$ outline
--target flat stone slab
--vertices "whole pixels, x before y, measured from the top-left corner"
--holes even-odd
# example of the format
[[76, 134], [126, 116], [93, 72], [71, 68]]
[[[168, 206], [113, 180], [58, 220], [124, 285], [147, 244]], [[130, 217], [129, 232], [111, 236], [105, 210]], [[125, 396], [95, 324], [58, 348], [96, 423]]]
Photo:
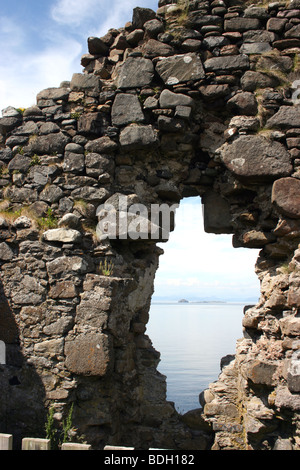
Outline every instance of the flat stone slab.
[[79, 242], [81, 239], [81, 234], [79, 231], [71, 229], [60, 228], [58, 229], [54, 229], [46, 231], [43, 235], [43, 239], [46, 241], [52, 242], [73, 243]]
[[13, 436], [9, 434], [0, 434], [0, 450], [12, 450], [13, 444]]
[[242, 54], [234, 56], [214, 57], [209, 59], [204, 62], [204, 67], [207, 72], [216, 72], [221, 71], [226, 72], [224, 71], [230, 72], [238, 70], [244, 70], [249, 69], [250, 65], [248, 55]]
[[284, 215], [291, 218], [300, 218], [300, 180], [290, 177], [288, 178], [283, 178], [275, 181], [273, 185], [272, 192], [272, 201], [280, 212]]
[[225, 144], [220, 150], [220, 155], [223, 162], [228, 169], [240, 179], [245, 182], [252, 183], [259, 183], [264, 181], [268, 181], [285, 176], [289, 176], [292, 171], [292, 167], [290, 155], [282, 144], [268, 139], [262, 136], [257, 136], [243, 136], [234, 141], [232, 144]]
[[69, 450], [73, 451], [78, 450], [82, 451], [83, 450], [90, 450], [92, 449], [91, 445], [86, 444], [74, 443], [63, 443], [61, 447], [61, 450]]
[[139, 99], [138, 99], [137, 95], [126, 93], [121, 93], [116, 96], [113, 104], [111, 118], [112, 116], [112, 124], [116, 126], [125, 126], [131, 123], [135, 122], [140, 123], [144, 121], [144, 116]]
[[22, 441], [22, 450], [30, 450], [28, 451], [35, 450], [40, 450], [38, 451], [45, 450], [51, 450], [50, 440], [48, 439], [28, 438], [23, 438]]
[[199, 56], [195, 53], [191, 53], [182, 55], [177, 55], [170, 57], [161, 59], [156, 66], [156, 71], [167, 85], [174, 85], [180, 83], [186, 82], [192, 80], [197, 80], [201, 79], [205, 77], [205, 73], [203, 67], [202, 62]]
[[158, 145], [158, 139], [156, 135], [152, 126], [151, 125], [145, 126], [139, 126], [135, 125], [133, 126], [128, 126], [121, 132], [120, 137], [120, 143], [122, 147], [127, 148], [141, 149]]
[[129, 57], [120, 68], [118, 77], [117, 82], [117, 86], [124, 89], [137, 88], [149, 85], [154, 77], [154, 67], [152, 61], [148, 59], [140, 57]]
[[266, 124], [266, 127], [270, 129], [273, 128], [280, 128], [278, 129], [287, 128], [300, 127], [300, 106], [281, 106], [278, 112], [269, 119]]

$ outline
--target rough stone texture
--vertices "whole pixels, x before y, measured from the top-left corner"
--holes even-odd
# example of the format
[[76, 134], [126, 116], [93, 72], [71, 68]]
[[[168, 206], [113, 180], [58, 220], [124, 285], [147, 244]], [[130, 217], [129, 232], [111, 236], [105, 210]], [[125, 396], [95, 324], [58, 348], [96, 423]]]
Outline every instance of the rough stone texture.
[[162, 59], [158, 62], [156, 66], [156, 70], [167, 86], [168, 85], [175, 85], [179, 83], [186, 82], [190, 80], [196, 80], [200, 79], [204, 77], [204, 72], [201, 60], [197, 54], [191, 53], [190, 54], [180, 55], [175, 56], [170, 58]]
[[[36, 104], [23, 112], [8, 106], [0, 120], [0, 188], [1, 206], [0, 229], [0, 339], [6, 346], [6, 365], [1, 364], [0, 430], [13, 435], [17, 449], [26, 436], [43, 437], [49, 404], [53, 404], [58, 425], [62, 426], [73, 403], [73, 426], [93, 449], [101, 450], [107, 446], [185, 450], [300, 450], [299, 350], [300, 346], [300, 225], [299, 202], [300, 134], [299, 105], [295, 99], [299, 77], [299, 1], [245, 7], [244, 2], [190, 1], [187, 9], [166, 0], [160, 0], [158, 11], [136, 8], [132, 20], [124, 28], [112, 29], [102, 38], [88, 38], [88, 52], [80, 62], [85, 69], [57, 88], [40, 91]], [[257, 305], [244, 307], [243, 338], [237, 342], [235, 354], [222, 358], [219, 378], [200, 394], [200, 407], [181, 417], [166, 399], [166, 380], [157, 370], [160, 357], [146, 334], [155, 275], [162, 250], [155, 243], [166, 240], [175, 224], [166, 229], [148, 219], [151, 204], [170, 206], [189, 196], [202, 197], [206, 232], [232, 233], [234, 247], [261, 248], [255, 269], [261, 285], [261, 295]], [[141, 216], [130, 214], [130, 224], [140, 223], [138, 239], [128, 237], [132, 229], [121, 225], [112, 239], [100, 233], [96, 225], [106, 211], [123, 221], [129, 205], [144, 204], [146, 210]], [[150, 239], [151, 228], [158, 237]]]
[[[254, 183], [262, 181], [266, 181], [289, 175], [292, 171], [291, 159], [288, 153], [282, 144], [274, 141], [273, 142], [263, 137], [257, 136], [242, 136], [231, 144], [226, 144], [221, 150], [221, 157], [224, 163], [237, 177], [246, 182], [250, 182]], [[241, 155], [241, 148], [243, 150]]]
[[272, 201], [283, 215], [287, 217], [296, 218], [300, 218], [300, 181], [294, 178], [283, 178], [274, 182], [272, 193]]

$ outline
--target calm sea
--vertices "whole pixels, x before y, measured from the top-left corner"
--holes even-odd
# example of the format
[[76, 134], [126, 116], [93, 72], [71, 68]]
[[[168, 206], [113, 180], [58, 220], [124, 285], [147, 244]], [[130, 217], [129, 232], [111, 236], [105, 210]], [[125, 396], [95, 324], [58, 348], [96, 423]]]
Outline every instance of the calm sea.
[[231, 354], [235, 354], [235, 347], [237, 339], [243, 338], [242, 329], [243, 307], [248, 303], [226, 303], [222, 304], [206, 303], [157, 303], [153, 302], [150, 311], [150, 318], [146, 332], [152, 341], [154, 348], [161, 353], [161, 361], [157, 369], [167, 377], [167, 399], [174, 402], [177, 410], [182, 413], [199, 407], [199, 393], [207, 388], [209, 384], [217, 380], [220, 373], [220, 361], [222, 357]]

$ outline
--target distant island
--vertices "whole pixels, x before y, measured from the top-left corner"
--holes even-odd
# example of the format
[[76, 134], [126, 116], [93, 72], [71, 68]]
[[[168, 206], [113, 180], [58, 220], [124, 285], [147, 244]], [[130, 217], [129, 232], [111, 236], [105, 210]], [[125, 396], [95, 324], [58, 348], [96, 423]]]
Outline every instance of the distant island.
[[195, 301], [189, 302], [191, 301], [184, 299], [182, 299], [177, 302], [179, 303], [185, 303], [202, 304], [223, 304], [227, 303], [226, 301], [218, 300], [203, 300]]

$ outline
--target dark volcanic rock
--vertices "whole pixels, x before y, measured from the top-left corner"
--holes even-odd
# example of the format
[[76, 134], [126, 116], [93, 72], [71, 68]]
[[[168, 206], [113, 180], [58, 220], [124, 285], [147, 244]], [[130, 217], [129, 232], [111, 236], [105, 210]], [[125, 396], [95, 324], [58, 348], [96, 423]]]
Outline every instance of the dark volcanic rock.
[[259, 136], [242, 136], [236, 140], [231, 144], [225, 144], [221, 149], [221, 157], [227, 168], [243, 181], [255, 184], [264, 181], [268, 181], [277, 178], [290, 175], [292, 171], [291, 157], [283, 145], [277, 142], [268, 140], [267, 138]]

